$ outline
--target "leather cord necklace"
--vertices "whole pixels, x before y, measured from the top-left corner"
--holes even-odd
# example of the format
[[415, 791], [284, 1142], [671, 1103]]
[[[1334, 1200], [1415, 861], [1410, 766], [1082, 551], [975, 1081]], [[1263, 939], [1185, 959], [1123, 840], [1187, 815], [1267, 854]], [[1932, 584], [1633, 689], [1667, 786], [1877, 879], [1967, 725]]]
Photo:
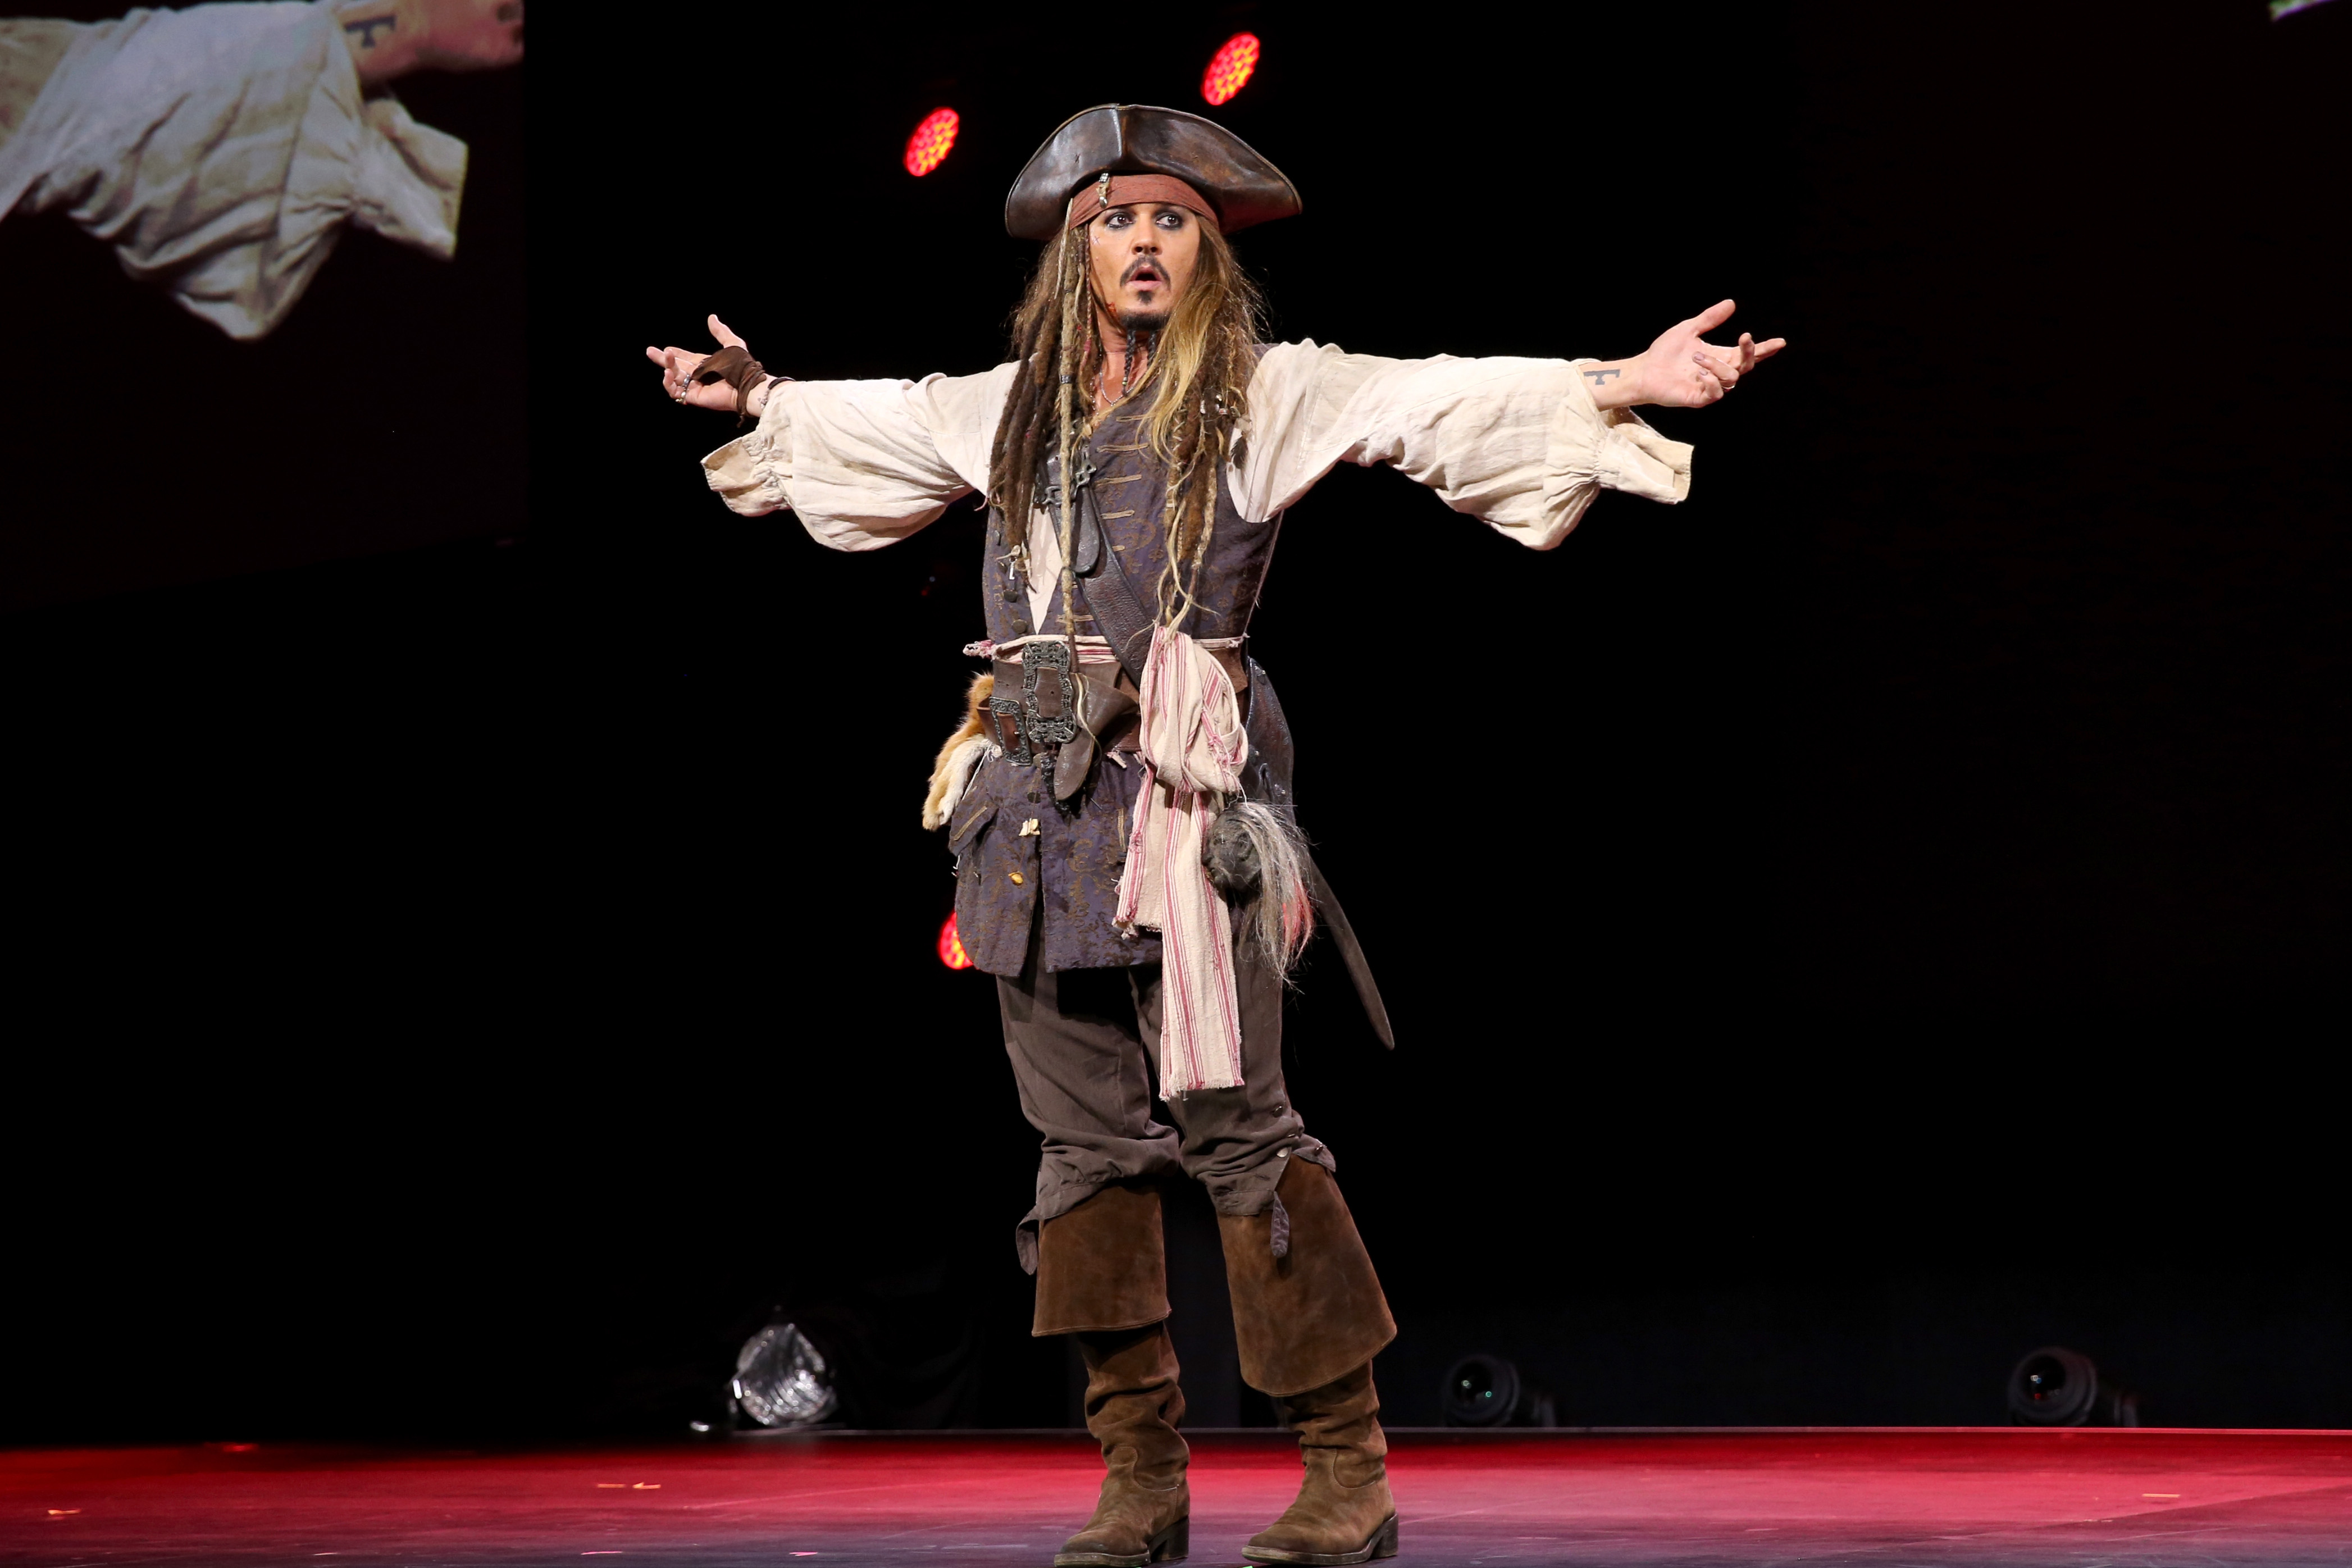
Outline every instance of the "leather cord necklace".
[[[1129, 395], [1132, 385], [1137, 347], [1140, 338], [1147, 363], [1156, 351], [1160, 331], [1156, 328], [1139, 333], [1130, 327], [1126, 331], [1126, 350], [1118, 395], [1120, 401]], [[1104, 400], [1104, 380], [1108, 369], [1106, 360], [1097, 366], [1092, 388], [1096, 404], [1100, 406]]]

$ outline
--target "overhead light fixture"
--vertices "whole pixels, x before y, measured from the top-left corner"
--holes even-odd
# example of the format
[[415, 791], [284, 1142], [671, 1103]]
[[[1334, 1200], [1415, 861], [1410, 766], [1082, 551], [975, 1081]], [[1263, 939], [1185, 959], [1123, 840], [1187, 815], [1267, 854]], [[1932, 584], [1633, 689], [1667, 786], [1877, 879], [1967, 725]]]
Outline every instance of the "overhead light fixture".
[[2049, 1426], [2138, 1426], [2137, 1396], [2110, 1384], [2103, 1384], [2095, 1365], [2085, 1356], [2063, 1346], [2046, 1346], [2029, 1354], [2019, 1363], [2009, 1379], [2008, 1403], [2013, 1425]]
[[1234, 35], [1219, 48], [1208, 65], [1202, 82], [1202, 94], [1212, 106], [1222, 105], [1233, 99], [1250, 79], [1261, 55], [1261, 42], [1255, 35], [1245, 32]]
[[749, 1339], [740, 1351], [730, 1391], [738, 1409], [760, 1426], [780, 1430], [815, 1426], [834, 1414], [839, 1402], [825, 1359], [794, 1325], [787, 1322], [769, 1325]]
[[954, 143], [960, 125], [959, 116], [953, 109], [943, 107], [934, 110], [921, 121], [908, 138], [903, 160], [904, 166], [910, 174], [919, 177], [935, 170], [947, 157]]

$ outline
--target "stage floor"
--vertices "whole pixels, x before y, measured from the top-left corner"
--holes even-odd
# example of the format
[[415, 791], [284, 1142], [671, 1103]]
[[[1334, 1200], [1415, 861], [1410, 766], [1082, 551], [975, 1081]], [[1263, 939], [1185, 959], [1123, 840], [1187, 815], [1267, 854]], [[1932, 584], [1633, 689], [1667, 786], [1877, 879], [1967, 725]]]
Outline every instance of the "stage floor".
[[[958, 1435], [766, 1437], [668, 1446], [520, 1452], [388, 1451], [292, 1445], [0, 1451], [0, 1563], [44, 1568], [75, 1565], [301, 1563], [324, 1568], [629, 1562], [697, 1568], [1042, 1563], [1090, 1509], [1099, 1462], [1080, 1435]], [[2352, 1564], [2352, 1432], [1841, 1430], [1391, 1435], [1403, 1563], [1522, 1568], [1538, 1564], [2050, 1564], [2053, 1565]], [[1237, 1565], [1244, 1540], [1285, 1506], [1299, 1474], [1295, 1450], [1275, 1434], [1194, 1434], [1192, 1563]]]

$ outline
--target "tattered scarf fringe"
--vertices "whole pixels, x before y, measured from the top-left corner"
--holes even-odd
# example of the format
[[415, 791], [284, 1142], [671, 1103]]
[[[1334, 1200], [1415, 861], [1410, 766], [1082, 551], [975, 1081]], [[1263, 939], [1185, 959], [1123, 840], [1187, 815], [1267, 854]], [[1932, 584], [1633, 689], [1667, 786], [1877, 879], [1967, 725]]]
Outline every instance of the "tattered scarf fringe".
[[1185, 634], [1163, 626], [1155, 629], [1141, 687], [1139, 751], [1146, 772], [1120, 882], [1117, 922], [1127, 929], [1156, 929], [1162, 932], [1160, 1095], [1163, 1100], [1199, 1089], [1239, 1087], [1243, 1083], [1238, 994], [1229, 916], [1201, 862], [1203, 840], [1226, 796], [1236, 792], [1248, 750], [1232, 683], [1219, 661]]

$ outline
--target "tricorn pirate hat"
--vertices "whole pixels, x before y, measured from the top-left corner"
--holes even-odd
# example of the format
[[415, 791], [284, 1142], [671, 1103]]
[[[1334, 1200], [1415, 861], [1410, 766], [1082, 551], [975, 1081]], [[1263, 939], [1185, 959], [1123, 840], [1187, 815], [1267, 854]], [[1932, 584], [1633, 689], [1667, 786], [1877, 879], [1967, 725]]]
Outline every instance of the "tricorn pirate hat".
[[[1205, 119], [1181, 111], [1150, 106], [1113, 104], [1093, 107], [1073, 117], [1051, 134], [1017, 176], [1006, 201], [1005, 227], [1015, 237], [1044, 241], [1061, 232], [1070, 198], [1089, 182], [1108, 175], [1156, 175], [1180, 181], [1214, 209], [1212, 215], [1224, 233], [1300, 212], [1302, 202], [1287, 177], [1233, 132]], [[1139, 191], [1129, 200], [1178, 200], [1172, 195]]]

